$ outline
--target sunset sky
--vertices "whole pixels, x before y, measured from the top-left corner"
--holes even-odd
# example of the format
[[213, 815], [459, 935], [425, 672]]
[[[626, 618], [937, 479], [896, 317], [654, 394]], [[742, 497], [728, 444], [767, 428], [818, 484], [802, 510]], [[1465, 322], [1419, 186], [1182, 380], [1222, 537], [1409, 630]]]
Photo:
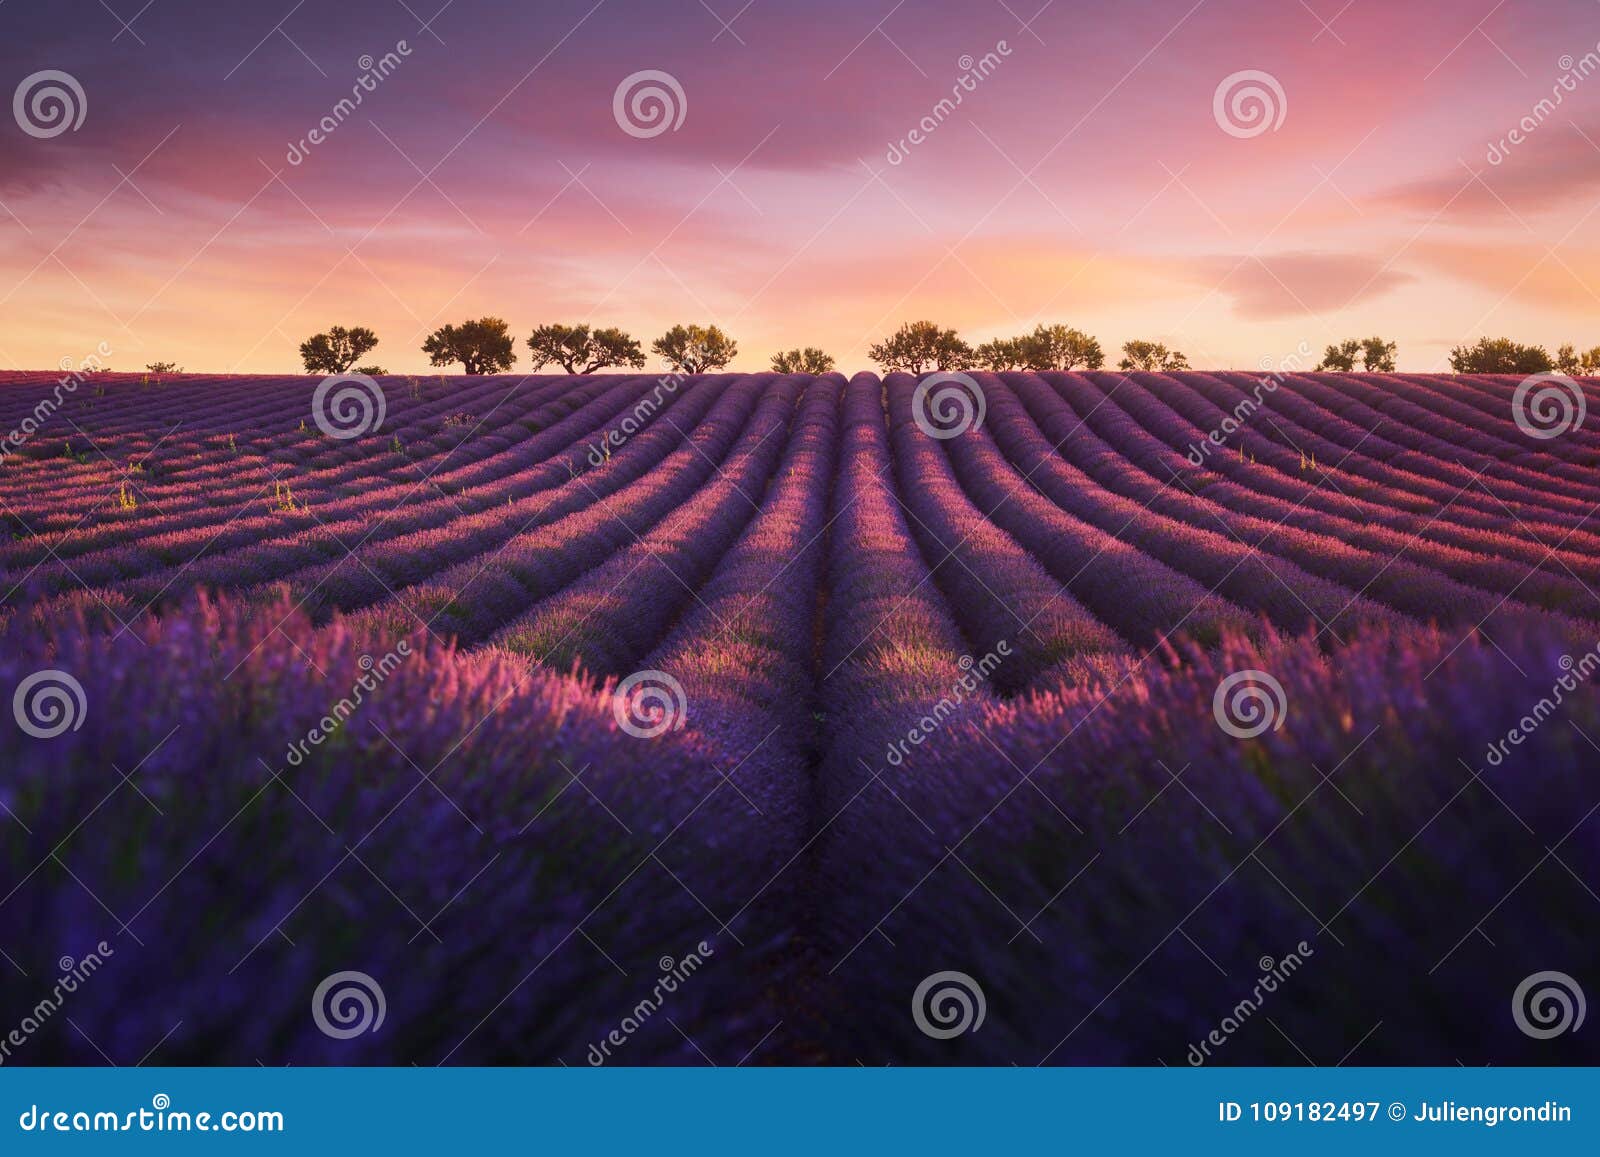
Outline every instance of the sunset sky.
[[[1110, 349], [1138, 336], [1178, 346], [1197, 367], [1249, 367], [1373, 332], [1399, 341], [1401, 370], [1442, 370], [1449, 347], [1489, 333], [1545, 344], [1600, 345], [1600, 74], [1576, 76], [1600, 60], [1600, 5], [1591, 0], [1154, 0], [1113, 4], [1083, 0], [546, 0], [209, 0], [8, 0], [0, 5], [0, 79], [7, 94], [44, 69], [68, 73], [85, 94], [82, 125], [46, 139], [26, 132], [16, 109], [0, 118], [0, 367], [49, 368], [106, 344], [119, 371], [171, 360], [194, 372], [298, 372], [298, 342], [330, 324], [371, 325], [383, 339], [373, 358], [395, 373], [427, 370], [421, 339], [440, 323], [493, 313], [510, 321], [526, 369], [525, 335], [539, 322], [591, 320], [649, 340], [675, 321], [716, 321], [740, 341], [739, 369], [759, 369], [782, 346], [822, 345], [848, 370], [871, 368], [865, 347], [904, 321], [930, 316], [976, 342], [1058, 320], [1091, 331]], [[682, 124], [653, 136], [631, 136], [613, 114], [617, 86], [644, 69], [669, 73], [683, 90]], [[1269, 73], [1283, 92], [1281, 125], [1255, 135], [1230, 135], [1213, 114], [1219, 83], [1243, 69]], [[387, 52], [399, 63], [295, 165], [288, 155]], [[921, 143], [889, 155], [987, 53], [994, 65]], [[1533, 130], [1489, 154], [1526, 117]]]

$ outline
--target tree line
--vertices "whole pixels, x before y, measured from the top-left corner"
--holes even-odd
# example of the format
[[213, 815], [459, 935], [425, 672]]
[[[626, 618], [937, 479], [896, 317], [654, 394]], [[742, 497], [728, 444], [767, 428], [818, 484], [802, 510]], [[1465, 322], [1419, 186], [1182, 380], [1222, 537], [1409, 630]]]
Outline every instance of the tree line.
[[[546, 324], [538, 326], [526, 340], [533, 370], [556, 364], [569, 374], [587, 374], [610, 368], [643, 368], [646, 358], [640, 342], [616, 327], [598, 328], [587, 325]], [[442, 326], [427, 336], [421, 348], [435, 367], [460, 364], [465, 374], [493, 374], [509, 371], [517, 360], [515, 341], [506, 320], [490, 316]], [[738, 344], [717, 326], [677, 325], [656, 339], [650, 347], [675, 373], [698, 374], [724, 369], [738, 354]], [[298, 349], [306, 372], [327, 374], [360, 373], [377, 376], [386, 372], [381, 366], [356, 364], [379, 344], [376, 334], [369, 328], [335, 326], [304, 341]], [[772, 357], [774, 368], [782, 372], [828, 373], [834, 361], [818, 349], [788, 351]]]
[[[954, 330], [926, 319], [904, 324], [889, 337], [869, 347], [868, 356], [886, 372], [1033, 371], [1101, 370], [1107, 358], [1098, 338], [1063, 324], [1037, 325], [1030, 333], [971, 345]], [[525, 340], [534, 371], [553, 364], [569, 374], [588, 374], [607, 369], [643, 368], [647, 360], [640, 341], [618, 328], [543, 323]], [[1525, 345], [1508, 338], [1483, 338], [1473, 345], [1457, 346], [1448, 357], [1456, 373], [1530, 374], [1544, 372], [1590, 375], [1600, 373], [1600, 346], [1581, 351], [1563, 343], [1552, 357], [1543, 346]], [[441, 326], [427, 337], [421, 348], [435, 367], [459, 364], [467, 375], [509, 372], [518, 357], [508, 322], [496, 316]], [[738, 343], [716, 325], [676, 324], [652, 342], [650, 348], [674, 373], [697, 374], [724, 370], [738, 354]], [[386, 372], [379, 364], [357, 364], [379, 344], [371, 328], [335, 326], [302, 342], [299, 351], [307, 373], [380, 375]], [[1328, 344], [1316, 371], [1387, 373], [1395, 372], [1398, 343], [1376, 336]], [[1186, 354], [1155, 341], [1133, 340], [1123, 344], [1117, 368], [1124, 371], [1170, 372], [1190, 369]], [[835, 370], [834, 358], [816, 346], [783, 350], [770, 356], [771, 370], [780, 373], [824, 374]], [[175, 372], [169, 363], [155, 363], [151, 371]]]

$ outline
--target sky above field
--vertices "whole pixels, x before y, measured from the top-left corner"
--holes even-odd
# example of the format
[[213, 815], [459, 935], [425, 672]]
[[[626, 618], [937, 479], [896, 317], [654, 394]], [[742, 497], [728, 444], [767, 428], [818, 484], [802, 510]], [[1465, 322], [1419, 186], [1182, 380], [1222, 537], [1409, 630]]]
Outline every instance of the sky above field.
[[[741, 343], [735, 368], [760, 369], [777, 348], [822, 345], [847, 370], [869, 368], [866, 346], [904, 321], [929, 316], [976, 342], [1060, 320], [1092, 332], [1110, 349], [1137, 337], [1175, 344], [1198, 367], [1254, 367], [1372, 332], [1398, 340], [1402, 370], [1442, 370], [1450, 347], [1489, 333], [1547, 344], [1600, 342], [1600, 5], [1591, 0], [1156, 0], [1112, 4], [1082, 0], [546, 0], [8, 0], [0, 4], [0, 89], [15, 96], [0, 124], [0, 367], [50, 368], [105, 346], [119, 371], [159, 360], [206, 372], [298, 372], [298, 342], [330, 324], [370, 325], [382, 339], [374, 358], [394, 373], [426, 370], [421, 339], [438, 325], [488, 313], [506, 317], [519, 339], [547, 320], [619, 325], [647, 342], [675, 321], [717, 322]], [[66, 115], [32, 98], [52, 87], [72, 108]]]

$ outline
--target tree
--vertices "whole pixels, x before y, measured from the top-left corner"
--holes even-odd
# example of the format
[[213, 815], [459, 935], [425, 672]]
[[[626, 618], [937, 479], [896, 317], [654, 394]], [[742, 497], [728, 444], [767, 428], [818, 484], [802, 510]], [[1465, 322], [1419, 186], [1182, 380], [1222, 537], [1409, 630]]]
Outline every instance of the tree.
[[1077, 329], [1058, 324], [1047, 326], [1040, 324], [1026, 337], [1017, 339], [1024, 368], [1034, 371], [1070, 371], [1080, 367], [1091, 370], [1100, 369], [1104, 363], [1104, 354], [1098, 340]]
[[373, 364], [362, 366], [358, 366], [354, 372], [370, 377], [374, 377], [387, 375], [388, 371], [383, 367]]
[[1490, 339], [1483, 338], [1473, 347], [1460, 346], [1452, 350], [1449, 359], [1452, 369], [1458, 373], [1485, 374], [1531, 374], [1551, 371], [1555, 366], [1544, 347], [1524, 345], [1507, 338]]
[[993, 372], [1020, 369], [1032, 371], [1070, 371], [1078, 368], [1099, 369], [1104, 365], [1104, 354], [1098, 340], [1078, 330], [1062, 325], [1041, 325], [1028, 334], [1014, 338], [998, 339], [980, 345], [974, 353], [975, 363]]
[[377, 346], [378, 339], [373, 331], [364, 327], [345, 328], [336, 326], [323, 333], [316, 334], [301, 344], [299, 351], [307, 373], [340, 374], [347, 372], [361, 357]]
[[652, 351], [664, 359], [674, 372], [686, 374], [698, 374], [723, 369], [737, 356], [738, 344], [715, 325], [704, 327], [694, 324], [684, 326], [676, 325], [652, 344]]
[[551, 362], [559, 364], [570, 374], [587, 374], [608, 366], [644, 367], [645, 361], [639, 342], [617, 328], [593, 329], [587, 325], [570, 326], [550, 323], [536, 328], [527, 342], [532, 354], [532, 368], [536, 370]]
[[1395, 371], [1396, 365], [1397, 343], [1374, 336], [1362, 341], [1364, 369], [1370, 373], [1391, 373]]
[[1024, 339], [1017, 338], [994, 339], [979, 345], [974, 352], [974, 364], [993, 372], [1016, 370], [1025, 366], [1023, 347]]
[[1316, 367], [1319, 371], [1353, 372], [1358, 358], [1366, 372], [1381, 373], [1393, 373], [1395, 368], [1396, 343], [1387, 341], [1378, 336], [1364, 339], [1351, 339], [1327, 346], [1322, 363]]
[[1581, 352], [1576, 351], [1570, 342], [1559, 347], [1555, 361], [1555, 369], [1563, 374], [1591, 376], [1600, 371], [1600, 346]]
[[170, 362], [155, 362], [149, 364], [145, 367], [147, 372], [155, 374], [174, 374], [183, 372], [182, 367]]
[[1185, 355], [1178, 351], [1169, 351], [1165, 345], [1141, 340], [1127, 342], [1122, 348], [1125, 356], [1119, 364], [1119, 368], [1126, 371], [1167, 372], [1189, 369]]
[[835, 359], [817, 347], [806, 347], [802, 349], [792, 349], [772, 355], [771, 368], [775, 373], [820, 375], [832, 372], [835, 367]]
[[507, 371], [516, 361], [514, 342], [506, 322], [498, 317], [486, 317], [464, 322], [460, 325], [445, 325], [428, 336], [422, 348], [434, 366], [445, 366], [458, 361], [462, 363], [466, 374], [493, 374]]
[[947, 371], [964, 370], [973, 367], [975, 355], [970, 346], [952, 329], [942, 329], [935, 323], [925, 320], [905, 324], [885, 341], [869, 347], [869, 357], [890, 372], [922, 373], [928, 370]]
[[1355, 362], [1361, 351], [1361, 344], [1358, 340], [1350, 339], [1337, 344], [1327, 346], [1323, 360], [1317, 367], [1318, 371], [1351, 372], [1355, 369]]

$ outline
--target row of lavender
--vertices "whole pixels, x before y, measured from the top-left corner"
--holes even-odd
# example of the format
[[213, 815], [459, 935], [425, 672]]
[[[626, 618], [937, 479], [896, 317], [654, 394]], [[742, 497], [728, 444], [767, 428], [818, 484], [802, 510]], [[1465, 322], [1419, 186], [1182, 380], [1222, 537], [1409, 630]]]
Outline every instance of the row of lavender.
[[[1337, 651], [1228, 635], [1219, 649], [1087, 675], [1069, 660], [1025, 697], [1003, 701], [991, 677], [1026, 654], [999, 640], [984, 654], [970, 652], [888, 487], [889, 444], [850, 392], [842, 410], [813, 397], [770, 500], [648, 663], [685, 681], [687, 724], [641, 735], [620, 725], [613, 692], [494, 655], [466, 656], [290, 618], [277, 633], [247, 608], [199, 604], [114, 639], [78, 620], [31, 633], [0, 661], [8, 686], [49, 664], [76, 673], [89, 706], [80, 728], [46, 742], [5, 730], [6, 887], [0, 898], [0, 938], [9, 958], [0, 1001], [22, 1023], [49, 989], [59, 955], [80, 958], [104, 940], [115, 952], [24, 1055], [31, 1060], [139, 1060], [227, 1062], [580, 1062], [650, 993], [665, 960], [704, 964], [611, 1058], [626, 1063], [762, 1060], [890, 1063], [1182, 1062], [1254, 987], [1261, 960], [1296, 959], [1298, 974], [1214, 1058], [1224, 1062], [1470, 1062], [1582, 1060], [1583, 1041], [1533, 1042], [1508, 1020], [1505, 996], [1525, 975], [1591, 961], [1587, 884], [1600, 869], [1592, 774], [1600, 707], [1587, 687], [1503, 760], [1485, 756], [1562, 679], [1564, 642], [1532, 628], [1486, 640], [1380, 630]], [[919, 1032], [907, 995], [932, 973], [951, 969], [976, 979], [989, 1005], [983, 1030], [944, 1041]], [[376, 978], [388, 1000], [385, 1029], [346, 1040], [326, 1036], [308, 1012], [318, 982], [348, 969]], [[1231, 671], [1270, 670], [1286, 694], [1285, 726], [1244, 741], [1217, 728], [1211, 693]], [[374, 669], [384, 677], [330, 736], [328, 688], [370, 686]], [[823, 487], [838, 417], [845, 429], [838, 487]], [[827, 538], [829, 605], [814, 603]]]
[[[374, 437], [319, 447], [295, 464], [220, 445], [145, 451], [137, 472], [122, 475], [136, 508], [112, 509], [109, 488], [65, 530], [49, 531], [51, 506], [85, 490], [81, 478], [58, 478], [41, 491], [42, 466], [0, 477], [7, 516], [23, 531], [0, 549], [9, 596], [56, 596], [126, 622], [195, 588], [253, 590], [270, 599], [279, 581], [316, 614], [381, 606], [381, 613], [480, 640], [535, 603], [547, 585], [490, 581], [515, 541], [612, 499], [630, 509], [677, 438], [693, 447], [692, 429], [725, 379], [700, 381], [637, 416], [645, 435], [596, 463], [593, 449], [651, 386], [649, 379], [481, 379], [451, 397], [419, 397], [396, 409], [391, 446], [379, 452]], [[1600, 539], [1584, 528], [1592, 485], [1566, 479], [1555, 492], [1529, 468], [1490, 458], [1472, 471], [1451, 461], [1507, 434], [1508, 418], [1453, 398], [1487, 387], [1453, 380], [1438, 392], [1448, 416], [1404, 426], [1342, 398], [1364, 379], [1309, 375], [1260, 396], [1266, 409], [1237, 438], [1240, 454], [1211, 454], [1199, 470], [1182, 456], [1247, 399], [1250, 382], [1193, 374], [985, 378], [994, 435], [1033, 491], [1074, 466], [1073, 488], [1101, 509], [1100, 538], [1129, 538], [1130, 519], [1106, 512], [1127, 497], [1156, 514], [1162, 539], [1215, 532], [1272, 557], [1274, 592], [1250, 583], [1260, 602], [1234, 600], [1296, 628], [1309, 617], [1337, 634], [1340, 621], [1366, 619], [1366, 597], [1419, 620], [1438, 617], [1442, 601], [1482, 620], [1509, 604], [1585, 616], [1600, 569]], [[167, 418], [185, 415], [203, 429], [216, 403], [193, 415], [195, 385], [105, 392], [117, 415], [106, 428], [150, 440]], [[1032, 555], [1051, 566], [1041, 524], [1060, 521], [1047, 511], [1024, 520], [1016, 484], [987, 477], [959, 440], [964, 483]], [[267, 441], [298, 436], [276, 428], [296, 382], [275, 382], [227, 415]], [[67, 471], [115, 473], [118, 448], [96, 446], [90, 462]], [[1145, 552], [1171, 568], [1173, 559], [1145, 540], [1111, 551], [1123, 561]], [[1213, 638], [1220, 620], [1198, 609], [1183, 626]], [[1090, 578], [1056, 559], [1055, 578], [1075, 590]], [[1042, 471], [1017, 456], [1032, 456], [1034, 424], [1045, 437]], [[479, 598], [498, 608], [477, 630], [468, 622]], [[1206, 565], [1186, 575], [1224, 593]], [[1447, 444], [1425, 431], [1442, 425], [1458, 440]], [[1225, 581], [1260, 569], [1253, 556]], [[1033, 421], [1013, 420], [1019, 396]], [[443, 412], [460, 402], [484, 413]], [[1188, 598], [1181, 581], [1166, 601]], [[1456, 422], [1474, 414], [1483, 430]], [[1341, 590], [1318, 594], [1329, 579]]]
[[[12, 957], [3, 999], [20, 1012], [57, 957], [114, 941], [116, 975], [36, 1043], [39, 1058], [138, 1057], [159, 1041], [168, 1060], [581, 1061], [688, 952], [707, 966], [656, 1016], [625, 1030], [617, 1060], [1174, 1061], [1227, 1012], [1252, 963], [1293, 950], [1331, 968], [1238, 1036], [1225, 1060], [1330, 1059], [1359, 1044], [1368, 1060], [1541, 1059], [1486, 1009], [1540, 958], [1582, 958], [1582, 884], [1597, 866], [1583, 771], [1596, 705], [1582, 695], [1501, 766], [1483, 753], [1551, 684], [1593, 604], [1566, 607], [1592, 559], [1562, 503], [1584, 491], [1564, 481], [1551, 497], [1518, 493], [1520, 462], [1458, 504], [1427, 490], [1428, 470], [1351, 456], [1317, 486], [1265, 449], [1197, 473], [1179, 451], [1228, 395], [1219, 377], [983, 376], [989, 421], [952, 440], [926, 436], [910, 378], [693, 378], [645, 412], [648, 382], [609, 380], [529, 392], [527, 426], [473, 461], [479, 472], [417, 525], [393, 493], [376, 527], [359, 525], [319, 563], [296, 532], [206, 558], [249, 601], [185, 606], [105, 632], [64, 580], [12, 621], [0, 677], [16, 686], [45, 666], [74, 673], [90, 707], [83, 727], [48, 741], [7, 729], [5, 804], [23, 837], [8, 845], [0, 940]], [[920, 1033], [905, 998], [927, 974], [949, 967], [979, 978], [992, 1004], [988, 1029], [953, 1042]], [[346, 968], [384, 980], [389, 1031], [344, 1041], [319, 1031], [304, 1007], [318, 980]], [[1243, 742], [1218, 729], [1211, 692], [1237, 669], [1269, 669], [1287, 692], [1287, 726]], [[682, 696], [661, 719], [629, 720], [611, 680], [646, 674]], [[130, 555], [125, 582], [153, 602], [188, 580]], [[594, 460], [582, 440], [633, 414], [633, 436]], [[330, 703], [370, 681], [376, 655], [383, 682], [330, 730]], [[1459, 547], [1400, 523], [1411, 501], [1462, 542]], [[1474, 525], [1491, 503], [1527, 501], [1502, 528]], [[1517, 551], [1568, 534], [1542, 570]], [[1380, 477], [1394, 500], [1361, 505]], [[1279, 438], [1310, 434], [1283, 416]], [[1498, 553], [1463, 560], [1473, 540]], [[485, 647], [461, 656], [442, 637]]]

